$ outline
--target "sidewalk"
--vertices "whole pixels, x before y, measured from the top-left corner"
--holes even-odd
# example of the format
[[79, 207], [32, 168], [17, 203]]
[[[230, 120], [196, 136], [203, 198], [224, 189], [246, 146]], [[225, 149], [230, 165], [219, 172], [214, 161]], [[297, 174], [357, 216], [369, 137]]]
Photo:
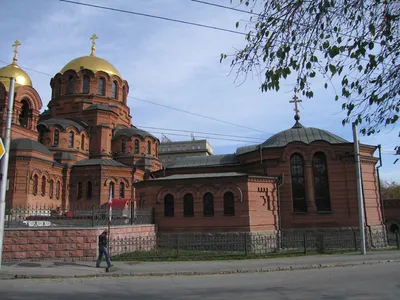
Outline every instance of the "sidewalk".
[[300, 257], [243, 260], [199, 261], [157, 262], [113, 262], [114, 266], [107, 273], [105, 268], [95, 268], [95, 262], [30, 261], [8, 262], [3, 263], [0, 273], [0, 280], [32, 278], [81, 278], [110, 276], [114, 277], [131, 276], [151, 276], [186, 275], [202, 275], [259, 272], [266, 272], [330, 267], [351, 266], [363, 264], [391, 263], [396, 263], [400, 262], [400, 251], [386, 251], [382, 252], [371, 252], [364, 256], [357, 254], [329, 255], [304, 256]]

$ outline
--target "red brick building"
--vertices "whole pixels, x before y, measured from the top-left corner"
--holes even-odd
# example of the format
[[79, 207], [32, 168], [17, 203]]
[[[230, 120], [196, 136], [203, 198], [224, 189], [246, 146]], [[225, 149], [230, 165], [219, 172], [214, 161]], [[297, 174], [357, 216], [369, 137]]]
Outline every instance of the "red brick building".
[[[6, 199], [14, 205], [50, 204], [64, 206], [74, 203], [100, 204], [106, 202], [110, 185], [114, 191], [114, 196], [125, 198], [136, 197], [137, 205], [155, 208], [157, 225], [161, 232], [176, 233], [232, 232], [271, 233], [304, 229], [328, 231], [353, 229], [358, 227], [355, 166], [353, 143], [324, 130], [301, 125], [297, 114], [294, 126], [269, 138], [263, 144], [238, 148], [234, 154], [185, 157], [163, 167], [158, 158], [159, 140], [150, 134], [131, 125], [131, 116], [127, 101], [129, 86], [113, 65], [95, 55], [93, 42], [91, 55], [77, 58], [67, 64], [51, 79], [52, 97], [47, 110], [40, 114], [42, 103], [27, 74], [18, 67], [16, 60], [10, 65], [0, 69], [0, 76], [17, 76], [9, 176], [10, 186]], [[383, 231], [382, 209], [376, 173], [375, 146], [360, 145], [361, 155], [363, 191], [368, 232]], [[0, 78], [0, 130], [3, 135], [8, 95], [8, 81]]]
[[[15, 100], [11, 134], [9, 178], [9, 189], [7, 193], [7, 202], [14, 206], [19, 205], [39, 205], [67, 207], [72, 204], [97, 205], [108, 201], [110, 184], [115, 197], [134, 198], [132, 182], [144, 179], [146, 173], [160, 169], [162, 164], [158, 159], [159, 140], [148, 132], [139, 129], [131, 124], [130, 110], [126, 103], [130, 87], [114, 66], [105, 60], [96, 56], [93, 41], [91, 54], [74, 59], [65, 65], [50, 81], [52, 91], [48, 109], [41, 113], [42, 101], [33, 86], [28, 74], [18, 66], [16, 54], [12, 63], [0, 69], [0, 76], [16, 77]], [[9, 79], [0, 77], [0, 136], [4, 136], [9, 87]]]

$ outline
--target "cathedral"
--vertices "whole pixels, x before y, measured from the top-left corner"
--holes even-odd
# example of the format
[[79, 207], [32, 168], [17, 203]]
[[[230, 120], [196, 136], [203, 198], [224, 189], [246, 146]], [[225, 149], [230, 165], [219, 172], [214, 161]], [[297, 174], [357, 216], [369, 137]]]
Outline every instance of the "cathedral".
[[[16, 77], [15, 102], [11, 133], [8, 203], [12, 205], [52, 205], [66, 209], [75, 204], [100, 205], [108, 201], [110, 189], [114, 198], [135, 199], [137, 207], [154, 207], [156, 223], [160, 232], [198, 232], [245, 232], [256, 233], [303, 229], [324, 230], [339, 230], [357, 228], [358, 222], [355, 156], [352, 143], [328, 131], [303, 125], [297, 110], [293, 124], [288, 123], [288, 129], [274, 135], [261, 144], [237, 148], [233, 154], [183, 157], [163, 166], [158, 157], [160, 143], [157, 137], [132, 125], [130, 111], [127, 105], [129, 85], [113, 65], [95, 54], [95, 41], [97, 37], [93, 35], [90, 55], [76, 58], [65, 65], [50, 81], [52, 92], [48, 108], [42, 112], [42, 102], [27, 73], [18, 66], [17, 59], [18, 42], [14, 43], [15, 53], [12, 64], [0, 69], [0, 76]], [[366, 225], [370, 233], [385, 230], [376, 169], [378, 158], [374, 156], [376, 146], [360, 144], [360, 155]], [[10, 80], [0, 77], [0, 135], [4, 136], [5, 119]]]

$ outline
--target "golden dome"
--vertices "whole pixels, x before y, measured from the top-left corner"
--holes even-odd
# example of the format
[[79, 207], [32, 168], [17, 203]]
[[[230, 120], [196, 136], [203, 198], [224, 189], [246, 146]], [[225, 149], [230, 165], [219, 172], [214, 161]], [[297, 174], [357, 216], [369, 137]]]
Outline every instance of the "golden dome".
[[122, 78], [120, 74], [116, 68], [112, 64], [105, 60], [101, 58], [92, 55], [88, 56], [84, 56], [74, 59], [64, 66], [60, 72], [62, 74], [68, 70], [73, 70], [78, 72], [82, 69], [87, 69], [91, 70], [95, 73], [98, 71], [102, 71], [107, 73], [110, 75], [116, 75]]
[[91, 53], [89, 56], [83, 56], [75, 59], [71, 61], [61, 69], [60, 73], [62, 74], [68, 70], [73, 70], [78, 72], [82, 69], [87, 69], [91, 70], [95, 73], [101, 71], [108, 73], [110, 75], [114, 75], [118, 76], [122, 78], [120, 74], [116, 68], [112, 64], [105, 60], [101, 58], [95, 56], [95, 40], [98, 38], [96, 34], [93, 34], [91, 38], [92, 42]]
[[14, 56], [13, 61], [10, 65], [0, 68], [0, 82], [2, 82], [6, 88], [7, 92], [9, 90], [10, 78], [10, 77], [14, 77], [16, 80], [15, 85], [15, 89], [17, 89], [21, 86], [27, 85], [32, 87], [32, 83], [30, 78], [27, 73], [20, 68], [17, 64], [17, 60], [18, 46], [20, 46], [21, 45], [19, 41], [15, 41], [15, 43], [11, 46], [15, 47], [14, 52]]

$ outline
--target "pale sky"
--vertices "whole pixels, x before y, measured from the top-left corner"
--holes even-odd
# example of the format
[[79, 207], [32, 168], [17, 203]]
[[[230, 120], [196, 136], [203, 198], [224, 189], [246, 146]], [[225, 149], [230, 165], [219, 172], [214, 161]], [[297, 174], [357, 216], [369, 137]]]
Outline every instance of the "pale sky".
[[[260, 82], [256, 76], [249, 75], [244, 83], [241, 77], [235, 83], [235, 73], [230, 71], [230, 61], [219, 62], [221, 53], [233, 54], [235, 49], [245, 45], [243, 35], [225, 32], [157, 19], [66, 3], [55, 0], [0, 0], [1, 27], [0, 67], [11, 63], [13, 54], [12, 43], [18, 39], [22, 45], [19, 50], [18, 63], [30, 75], [34, 87], [41, 97], [45, 109], [50, 98], [50, 79], [72, 59], [89, 54], [91, 45], [90, 36], [97, 33], [96, 55], [107, 60], [116, 67], [130, 86], [129, 96], [160, 104], [156, 105], [132, 98], [128, 99], [134, 125], [149, 131], [161, 138], [161, 132], [173, 140], [189, 140], [191, 131], [199, 138], [207, 138], [214, 149], [214, 154], [232, 153], [240, 146], [261, 143], [273, 134], [291, 127], [294, 123], [293, 105], [288, 102], [293, 96], [291, 89], [293, 82], [292, 78], [283, 83], [279, 92], [262, 93], [259, 88]], [[239, 20], [248, 20], [250, 15], [197, 3], [187, 0], [80, 0], [82, 2], [193, 22], [232, 30], [236, 30], [235, 23]], [[342, 126], [341, 121], [345, 115], [341, 108], [342, 103], [334, 101], [334, 92], [332, 88], [325, 90], [321, 81], [315, 80], [313, 100], [303, 99], [300, 108], [301, 123], [305, 126], [325, 129], [352, 142], [352, 130], [350, 125]], [[384, 129], [378, 135], [370, 137], [359, 136], [361, 143], [374, 145], [381, 144], [383, 149], [383, 165], [380, 178], [400, 182], [399, 163], [394, 165], [394, 147], [399, 144], [399, 125], [393, 128]], [[240, 127], [167, 108], [159, 105], [164, 105], [240, 125]], [[214, 3], [230, 6], [230, 0], [208, 0]], [[217, 136], [208, 133], [231, 135], [240, 137]], [[171, 131], [166, 129], [186, 130], [190, 132]], [[147, 127], [164, 128], [153, 129]]]

